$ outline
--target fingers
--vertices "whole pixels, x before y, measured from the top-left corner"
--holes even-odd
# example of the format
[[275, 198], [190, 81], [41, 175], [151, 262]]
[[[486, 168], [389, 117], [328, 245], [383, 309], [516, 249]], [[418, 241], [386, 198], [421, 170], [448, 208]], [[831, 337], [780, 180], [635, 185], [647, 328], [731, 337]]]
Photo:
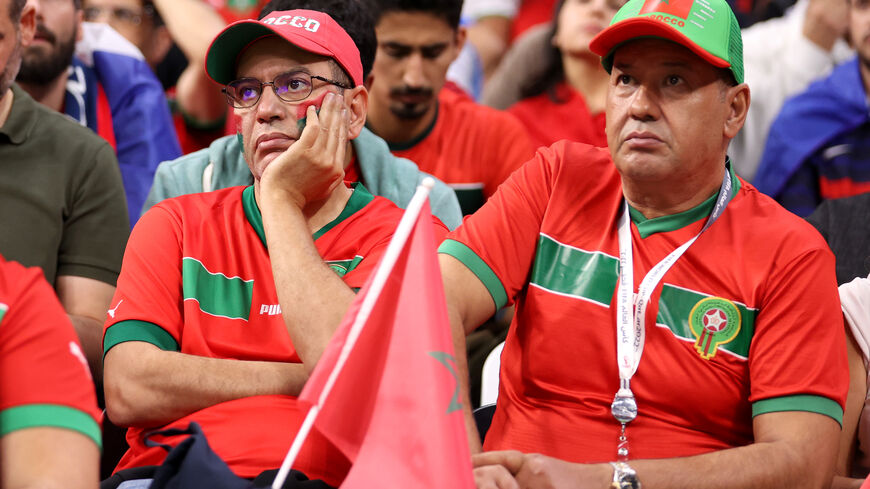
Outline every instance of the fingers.
[[475, 484], [477, 489], [520, 489], [520, 486], [506, 468], [500, 465], [489, 465], [475, 468], [473, 473]]
[[524, 456], [522, 452], [512, 450], [510, 451], [493, 451], [480, 453], [472, 455], [472, 463], [474, 467], [480, 467], [490, 465], [499, 465], [504, 466], [512, 475], [518, 473], [523, 464]]

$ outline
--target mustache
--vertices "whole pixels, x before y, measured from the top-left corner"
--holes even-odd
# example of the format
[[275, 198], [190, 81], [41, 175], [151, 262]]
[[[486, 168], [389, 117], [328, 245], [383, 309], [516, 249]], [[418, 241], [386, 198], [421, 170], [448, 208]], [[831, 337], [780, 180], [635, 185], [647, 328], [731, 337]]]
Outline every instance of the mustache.
[[55, 44], [57, 39], [56, 35], [47, 28], [46, 28], [44, 24], [38, 23], [36, 27], [35, 36], [43, 38], [51, 44]]
[[430, 97], [434, 94], [432, 88], [422, 87], [419, 88], [415, 87], [401, 86], [403, 87], [392, 88], [389, 95], [396, 96], [423, 96]]

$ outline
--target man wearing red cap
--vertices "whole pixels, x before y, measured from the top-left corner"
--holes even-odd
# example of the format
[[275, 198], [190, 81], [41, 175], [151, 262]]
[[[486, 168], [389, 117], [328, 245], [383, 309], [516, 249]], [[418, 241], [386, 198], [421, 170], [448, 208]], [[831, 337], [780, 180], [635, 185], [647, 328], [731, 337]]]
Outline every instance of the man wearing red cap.
[[496, 410], [481, 453], [474, 459], [479, 487], [636, 488], [821, 488], [830, 484], [848, 380], [842, 316], [839, 311], [832, 255], [818, 233], [734, 174], [726, 154], [729, 142], [743, 126], [750, 100], [749, 88], [743, 83], [742, 42], [736, 19], [724, 0], [630, 0], [589, 44], [611, 76], [606, 107], [608, 150], [564, 142], [542, 150], [500, 187], [495, 196], [448, 237], [439, 249], [452, 322], [458, 338], [505, 304], [516, 303], [516, 312], [501, 358], [501, 380]]
[[[260, 20], [240, 21], [228, 27], [213, 41], [206, 58], [207, 75], [222, 85], [239, 118], [245, 158], [254, 178], [254, 184], [165, 200], [144, 214], [132, 234], [104, 334], [107, 411], [114, 423], [130, 427], [127, 437], [130, 447], [117, 469], [160, 464], [166, 451], [144, 445], [144, 434], [151, 428], [186, 427], [192, 420], [200, 423], [213, 449], [239, 477], [252, 477], [279, 466], [305, 413], [297, 407], [296, 398], [354, 295], [376, 264], [401, 216], [401, 210], [384, 198], [372, 196], [361, 184], [343, 184], [344, 170], [351, 156], [349, 141], [363, 129], [367, 101], [359, 52], [348, 34], [329, 15], [309, 10], [275, 11]], [[306, 444], [294, 467], [309, 476], [337, 487], [348, 470], [348, 462], [332, 444], [315, 434]]]

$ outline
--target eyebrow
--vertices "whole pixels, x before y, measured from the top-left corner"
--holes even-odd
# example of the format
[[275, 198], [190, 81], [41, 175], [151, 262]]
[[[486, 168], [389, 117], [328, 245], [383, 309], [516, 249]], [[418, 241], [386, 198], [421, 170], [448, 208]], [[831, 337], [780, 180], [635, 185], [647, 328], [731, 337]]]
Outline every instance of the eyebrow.
[[450, 42], [439, 42], [420, 46], [404, 44], [399, 42], [393, 41], [386, 41], [380, 44], [382, 46], [395, 49], [405, 49], [409, 50], [418, 49], [425, 50], [441, 48], [448, 46]]

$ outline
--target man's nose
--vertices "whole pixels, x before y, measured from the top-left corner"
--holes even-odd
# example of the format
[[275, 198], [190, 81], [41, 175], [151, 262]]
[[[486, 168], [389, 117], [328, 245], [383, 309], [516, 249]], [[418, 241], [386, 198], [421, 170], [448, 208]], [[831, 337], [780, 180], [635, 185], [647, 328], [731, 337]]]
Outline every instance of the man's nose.
[[403, 74], [403, 84], [409, 87], [423, 87], [427, 85], [424, 73], [424, 62], [422, 54], [415, 52], [408, 57], [405, 64]]
[[657, 94], [655, 90], [643, 84], [642, 83], [632, 95], [629, 110], [632, 117], [639, 120], [656, 120], [660, 115]]
[[265, 122], [282, 118], [286, 115], [288, 104], [279, 98], [276, 93], [274, 86], [270, 85], [263, 86], [259, 101], [256, 107], [258, 121]]

